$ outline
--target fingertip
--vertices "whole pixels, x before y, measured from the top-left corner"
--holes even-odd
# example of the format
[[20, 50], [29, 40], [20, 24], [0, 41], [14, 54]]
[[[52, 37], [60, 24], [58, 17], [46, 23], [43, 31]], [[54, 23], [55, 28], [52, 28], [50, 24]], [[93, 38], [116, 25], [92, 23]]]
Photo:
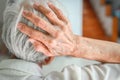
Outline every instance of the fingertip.
[[18, 23], [17, 28], [20, 29], [21, 29], [23, 24], [22, 23]]
[[47, 2], [47, 3], [50, 7], [52, 4], [51, 2]]
[[39, 7], [40, 4], [37, 2], [36, 1], [33, 5], [34, 9], [35, 8]]
[[31, 43], [35, 43], [35, 40], [33, 39], [28, 39]]
[[23, 13], [23, 15], [27, 15], [29, 12], [26, 10], [24, 10]]
[[49, 8], [52, 8], [53, 6], [54, 5], [50, 2], [47, 3]]

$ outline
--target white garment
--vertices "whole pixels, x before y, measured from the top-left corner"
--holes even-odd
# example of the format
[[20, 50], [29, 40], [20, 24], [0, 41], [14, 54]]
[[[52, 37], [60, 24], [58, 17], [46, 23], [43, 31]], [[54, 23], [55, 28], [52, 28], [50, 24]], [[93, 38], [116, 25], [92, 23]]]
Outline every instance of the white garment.
[[43, 73], [41, 68], [36, 64], [31, 62], [23, 61], [25, 60], [11, 59], [7, 59], [9, 60], [4, 60], [0, 62], [0, 80], [120, 80], [120, 64], [106, 64], [92, 65], [84, 67], [80, 67], [76, 65], [71, 65], [66, 67], [60, 72], [54, 71], [50, 73], [45, 76], [46, 75], [42, 75], [42, 73]]

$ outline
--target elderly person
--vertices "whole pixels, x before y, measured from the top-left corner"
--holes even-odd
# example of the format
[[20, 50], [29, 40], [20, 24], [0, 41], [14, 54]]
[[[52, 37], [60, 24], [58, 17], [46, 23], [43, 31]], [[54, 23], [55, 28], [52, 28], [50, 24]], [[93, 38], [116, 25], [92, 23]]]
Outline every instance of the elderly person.
[[[66, 67], [60, 72], [55, 71], [50, 73], [46, 76], [42, 74], [42, 65], [50, 63], [52, 60], [54, 56], [72, 56], [80, 58], [84, 58], [103, 62], [120, 63], [120, 52], [118, 48], [120, 48], [120, 45], [115, 43], [110, 42], [91, 39], [81, 37], [73, 34], [71, 28], [70, 22], [69, 21], [64, 15], [63, 11], [59, 10], [60, 6], [58, 5], [57, 0], [39, 0], [36, 2], [37, 0], [8, 0], [7, 2], [7, 6], [4, 13], [4, 24], [2, 33], [2, 37], [5, 44], [12, 54], [14, 54], [17, 58], [21, 58], [19, 59], [10, 59], [4, 60], [0, 62], [0, 80], [119, 80], [120, 68], [119, 70], [120, 66], [119, 64], [106, 64], [92, 65], [84, 67], [80, 67], [76, 65], [71, 65]], [[47, 2], [51, 2], [49, 3], [47, 5]], [[56, 5], [57, 7], [53, 6]]]

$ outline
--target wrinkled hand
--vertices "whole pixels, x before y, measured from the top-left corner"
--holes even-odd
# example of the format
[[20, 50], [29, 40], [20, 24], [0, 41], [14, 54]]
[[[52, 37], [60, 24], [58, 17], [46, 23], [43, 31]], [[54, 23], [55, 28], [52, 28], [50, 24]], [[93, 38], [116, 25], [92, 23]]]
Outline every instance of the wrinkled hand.
[[27, 11], [24, 11], [23, 13], [23, 17], [24, 17], [33, 23], [37, 26], [49, 33], [50, 34], [45, 34], [39, 31], [33, 29], [29, 27], [25, 24], [21, 23], [18, 24], [18, 29], [22, 32], [30, 37], [30, 39], [29, 39], [34, 46], [35, 50], [41, 52], [43, 52], [45, 55], [50, 56], [67, 55], [71, 55], [74, 51], [76, 47], [76, 36], [72, 33], [71, 26], [70, 22], [69, 21], [58, 8], [56, 8], [53, 4], [49, 3], [48, 2], [48, 6], [49, 6], [51, 10], [48, 9], [41, 5], [35, 4], [33, 6], [36, 10], [41, 12], [48, 18], [51, 23], [49, 23], [45, 21], [41, 18], [31, 12]]

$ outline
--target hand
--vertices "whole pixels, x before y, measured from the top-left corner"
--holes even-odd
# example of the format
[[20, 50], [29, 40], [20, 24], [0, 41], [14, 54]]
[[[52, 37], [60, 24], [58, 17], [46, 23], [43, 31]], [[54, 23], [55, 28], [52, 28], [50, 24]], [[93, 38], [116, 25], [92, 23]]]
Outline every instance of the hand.
[[25, 24], [21, 23], [18, 24], [18, 29], [22, 32], [30, 37], [30, 39], [29, 39], [32, 43], [33, 44], [36, 51], [43, 52], [45, 55], [50, 56], [66, 55], [70, 55], [75, 51], [76, 47], [76, 37], [73, 33], [71, 29], [71, 25], [69, 21], [58, 8], [56, 8], [53, 4], [49, 3], [48, 4], [48, 5], [51, 10], [48, 9], [43, 6], [38, 4], [34, 4], [33, 6], [36, 10], [41, 12], [48, 18], [51, 23], [49, 23], [45, 21], [41, 18], [31, 12], [27, 11], [24, 11], [23, 13], [23, 17], [24, 17], [30, 21], [34, 24], [47, 32], [49, 34], [45, 34], [39, 31], [35, 30], [31, 28]]

